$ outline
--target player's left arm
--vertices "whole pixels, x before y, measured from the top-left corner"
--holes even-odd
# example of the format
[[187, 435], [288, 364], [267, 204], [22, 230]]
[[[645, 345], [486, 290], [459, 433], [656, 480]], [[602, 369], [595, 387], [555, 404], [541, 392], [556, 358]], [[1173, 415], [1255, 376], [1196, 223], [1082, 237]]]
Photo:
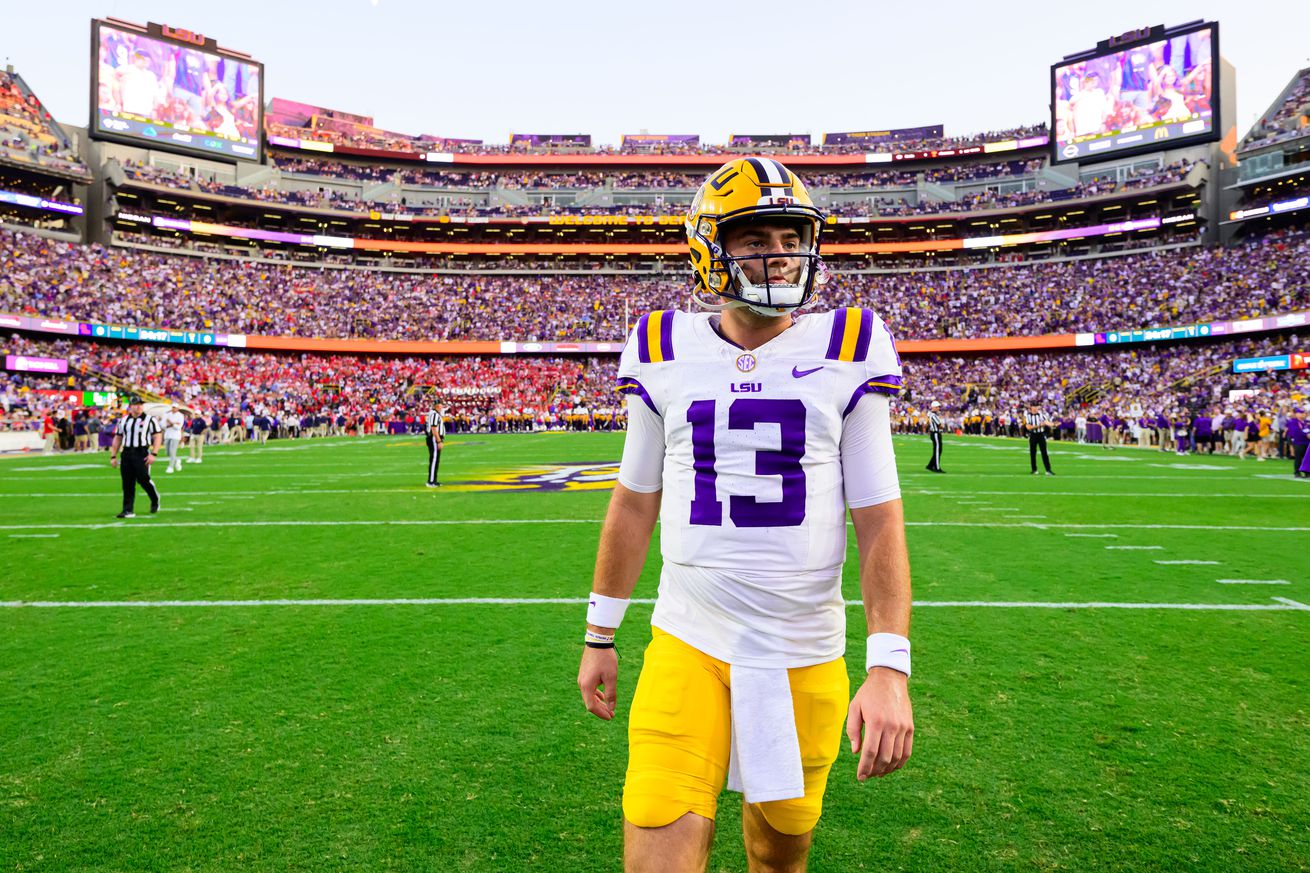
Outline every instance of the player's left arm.
[[[860, 559], [860, 584], [869, 635], [890, 634], [908, 638], [911, 606], [911, 579], [905, 535], [902, 500], [896, 499], [874, 505], [851, 509]], [[847, 733], [853, 752], [858, 752], [857, 779], [863, 781], [872, 776], [884, 776], [902, 767], [913, 751], [913, 713], [908, 691], [908, 675], [892, 667], [875, 666], [869, 669], [848, 710]]]
[[902, 386], [902, 368], [890, 331], [880, 322], [874, 329], [879, 341], [873, 345], [866, 367], [866, 382], [844, 421], [841, 444], [843, 486], [856, 534], [859, 557], [861, 595], [865, 609], [871, 653], [865, 664], [894, 664], [869, 667], [848, 709], [847, 734], [853, 751], [859, 754], [856, 777], [862, 782], [872, 776], [884, 776], [902, 767], [912, 752], [913, 716], [907, 686], [910, 662], [908, 637], [911, 605], [911, 584], [902, 505], [891, 434], [890, 399]]

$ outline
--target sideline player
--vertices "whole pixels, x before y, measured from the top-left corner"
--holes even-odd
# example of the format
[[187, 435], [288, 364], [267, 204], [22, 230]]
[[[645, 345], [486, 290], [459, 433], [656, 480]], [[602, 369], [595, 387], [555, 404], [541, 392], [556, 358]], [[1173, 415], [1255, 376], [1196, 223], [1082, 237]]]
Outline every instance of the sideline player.
[[174, 401], [164, 419], [164, 444], [168, 459], [168, 463], [165, 473], [172, 473], [181, 469], [182, 462], [179, 457], [179, 449], [186, 423], [186, 417], [182, 412], [178, 403]]
[[[133, 396], [128, 399], [128, 413], [119, 421], [111, 447], [110, 463], [112, 467], [120, 467], [123, 495], [122, 511], [118, 514], [118, 518], [134, 518], [135, 487], [139, 483], [151, 501], [150, 513], [157, 513], [160, 505], [160, 497], [150, 476], [150, 467], [157, 458], [162, 438], [162, 431], [158, 422], [154, 417], [146, 414], [140, 397]], [[120, 450], [123, 460], [121, 467], [119, 460]]]
[[[910, 577], [890, 428], [889, 397], [901, 387], [901, 368], [891, 334], [874, 312], [855, 308], [798, 316], [827, 275], [818, 256], [822, 219], [797, 176], [772, 159], [746, 158], [727, 163], [708, 178], [694, 200], [686, 225], [698, 284], [696, 299], [718, 313], [653, 312], [640, 319], [621, 356], [618, 390], [626, 394], [629, 425], [619, 477], [601, 534], [578, 682], [587, 710], [607, 721], [616, 715], [617, 656], [613, 640], [644, 562], [657, 514], [661, 516], [661, 578], [652, 631], [630, 713], [628, 766], [623, 798], [627, 871], [704, 870], [709, 859], [718, 796], [731, 769], [730, 788], [743, 791], [743, 832], [751, 870], [803, 870], [843, 728], [858, 756], [856, 779], [887, 775], [902, 766], [911, 754], [913, 721], [908, 693]], [[844, 659], [846, 617], [841, 584], [849, 506], [860, 554], [860, 582], [869, 633], [865, 669], [853, 701]]]

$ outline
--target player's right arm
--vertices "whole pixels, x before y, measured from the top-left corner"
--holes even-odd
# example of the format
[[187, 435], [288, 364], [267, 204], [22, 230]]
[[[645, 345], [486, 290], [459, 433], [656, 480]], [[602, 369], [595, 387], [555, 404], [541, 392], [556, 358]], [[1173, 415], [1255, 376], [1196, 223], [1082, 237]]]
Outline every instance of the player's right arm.
[[[630, 598], [646, 559], [651, 537], [660, 508], [662, 492], [642, 493], [629, 489], [617, 482], [603, 525], [592, 587], [593, 593], [622, 600]], [[577, 681], [586, 708], [601, 719], [610, 721], [615, 715], [617, 703], [617, 648], [584, 647]], [[588, 622], [587, 630], [607, 636], [614, 635], [617, 629]]]
[[118, 467], [118, 458], [121, 450], [122, 440], [121, 434], [116, 433], [113, 438], [111, 446], [110, 457], [110, 461], [111, 467]]
[[[663, 419], [635, 377], [620, 375], [620, 387], [627, 394], [628, 428], [618, 478], [603, 524], [591, 593], [619, 601], [627, 601], [634, 590], [644, 564], [661, 505], [665, 440]], [[611, 646], [604, 648], [587, 645], [583, 650], [578, 677], [578, 683], [585, 707], [600, 719], [609, 720], [614, 717], [617, 704], [617, 649]], [[618, 628], [591, 620], [598, 611], [594, 602], [589, 609], [588, 633], [611, 639]]]

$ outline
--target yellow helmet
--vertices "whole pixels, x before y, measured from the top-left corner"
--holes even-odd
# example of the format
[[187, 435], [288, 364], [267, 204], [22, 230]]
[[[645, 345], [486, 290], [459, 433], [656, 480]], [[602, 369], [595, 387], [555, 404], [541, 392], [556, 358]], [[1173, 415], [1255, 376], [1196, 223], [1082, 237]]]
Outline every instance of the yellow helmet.
[[[824, 220], [799, 178], [782, 164], [769, 158], [748, 157], [731, 161], [710, 174], [697, 192], [685, 222], [693, 268], [699, 280], [695, 300], [708, 308], [720, 308], [703, 300], [700, 295], [708, 292], [730, 301], [727, 305], [744, 306], [764, 315], [779, 316], [806, 306], [813, 297], [816, 285], [824, 284], [827, 274], [819, 255], [819, 238]], [[795, 225], [800, 235], [800, 247], [794, 252], [728, 256], [723, 247], [723, 228], [738, 222], [765, 221]], [[802, 260], [798, 280], [786, 284], [768, 280], [768, 259]], [[741, 267], [741, 261], [762, 261], [764, 284], [753, 284]]]

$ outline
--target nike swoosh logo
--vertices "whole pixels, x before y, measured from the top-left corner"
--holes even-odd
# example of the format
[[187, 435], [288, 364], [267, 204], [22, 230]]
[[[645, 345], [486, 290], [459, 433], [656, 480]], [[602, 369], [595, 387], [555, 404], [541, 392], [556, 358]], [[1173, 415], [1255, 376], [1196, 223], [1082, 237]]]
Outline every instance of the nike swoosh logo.
[[821, 365], [812, 369], [806, 370], [801, 370], [797, 367], [793, 366], [792, 374], [794, 378], [802, 378], [825, 368]]
[[899, 649], [891, 650], [891, 653], [895, 654], [896, 653], [904, 653], [908, 654], [908, 650], [901, 648]]

